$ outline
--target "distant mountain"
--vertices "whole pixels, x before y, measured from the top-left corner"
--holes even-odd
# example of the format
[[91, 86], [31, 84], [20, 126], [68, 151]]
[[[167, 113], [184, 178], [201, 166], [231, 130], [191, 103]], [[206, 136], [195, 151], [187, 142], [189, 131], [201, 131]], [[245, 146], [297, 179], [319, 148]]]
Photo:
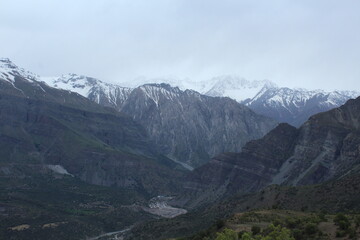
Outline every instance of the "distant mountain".
[[354, 100], [349, 100], [345, 105], [327, 112], [316, 114], [298, 129], [287, 124], [281, 124], [261, 139], [248, 142], [240, 153], [225, 153], [213, 158], [210, 162], [190, 173], [185, 187], [188, 191], [193, 205], [197, 205], [239, 192], [255, 192], [270, 184], [295, 185], [304, 185], [321, 183], [329, 180], [341, 178], [353, 172], [360, 173], [360, 153], [359, 149], [360, 141], [360, 97]]
[[129, 82], [120, 83], [120, 85], [134, 88], [146, 84], [150, 84], [154, 83], [158, 84], [165, 83], [178, 88], [184, 91], [188, 89], [193, 90], [205, 95], [216, 97], [229, 97], [239, 102], [249, 99], [253, 98], [259, 91], [265, 87], [275, 87], [277, 85], [268, 80], [254, 81], [250, 81], [240, 77], [232, 75], [225, 75], [212, 78], [208, 80], [200, 81], [193, 81], [189, 79], [180, 79], [172, 77], [166, 78], [139, 78]]
[[[268, 118], [256, 114], [243, 105], [229, 98], [209, 97], [192, 90], [183, 91], [176, 87], [172, 87], [167, 84], [148, 84], [133, 88], [123, 87], [112, 84], [108, 84], [93, 78], [72, 74], [56, 78], [42, 78], [48, 85], [58, 88], [76, 92], [102, 105], [113, 107], [119, 111], [128, 115], [145, 127], [150, 138], [159, 148], [163, 154], [190, 169], [205, 163], [212, 157], [220, 153], [230, 151], [240, 151], [247, 141], [259, 138], [275, 127], [276, 122]], [[137, 86], [135, 82], [130, 86]], [[175, 85], [177, 80], [172, 80]], [[158, 79], [159, 83], [164, 80]]]
[[151, 139], [161, 148], [163, 153], [169, 157], [192, 166], [197, 166], [206, 163], [211, 157], [223, 152], [232, 151], [240, 151], [243, 145], [250, 140], [260, 138], [274, 127], [277, 123], [271, 119], [258, 115], [245, 106], [229, 98], [210, 97], [201, 94], [192, 90], [183, 91], [178, 88], [174, 88], [167, 84], [147, 84], [134, 89], [122, 107], [121, 112], [125, 113], [131, 116], [145, 127]]
[[217, 77], [210, 80], [214, 83], [210, 89], [203, 93], [210, 96], [224, 97], [225, 96], [234, 99], [239, 102], [242, 102], [248, 99], [252, 99], [258, 92], [265, 88], [267, 89], [272, 88], [277, 88], [276, 84], [268, 80], [262, 80], [258, 81], [258, 80], [251, 81], [235, 76], [228, 75], [230, 76], [225, 76]]
[[[147, 83], [168, 83], [173, 86], [178, 86], [181, 90], [191, 89], [199, 92], [205, 95], [219, 97], [229, 97], [249, 107], [257, 113], [270, 117], [279, 122], [285, 122], [297, 127], [306, 121], [311, 115], [329, 110], [340, 106], [348, 100], [360, 96], [360, 91], [339, 91], [327, 92], [320, 90], [293, 89], [285, 87], [279, 87], [274, 83], [268, 80], [258, 80], [250, 81], [240, 77], [231, 75], [224, 75], [207, 80], [198, 82], [187, 79], [183, 80], [174, 78], [150, 79], [141, 78], [134, 82], [132, 86], [138, 86]], [[127, 86], [132, 83], [123, 83]]]
[[341, 106], [348, 100], [359, 96], [360, 92], [352, 91], [341, 91], [327, 92], [320, 90], [311, 91], [304, 89], [294, 89], [273, 87], [271, 88], [265, 87], [251, 99], [243, 101], [243, 103], [258, 113], [272, 118], [280, 122], [285, 122], [295, 126], [299, 126], [307, 120], [313, 115], [317, 113], [322, 112]]
[[60, 77], [42, 77], [41, 80], [45, 82], [50, 86], [57, 88], [71, 91], [79, 94], [90, 99], [91, 100], [104, 106], [112, 107], [119, 110], [126, 100], [130, 94], [132, 90], [131, 88], [121, 87], [117, 85], [103, 82], [97, 79], [85, 76], [73, 74], [68, 74]]

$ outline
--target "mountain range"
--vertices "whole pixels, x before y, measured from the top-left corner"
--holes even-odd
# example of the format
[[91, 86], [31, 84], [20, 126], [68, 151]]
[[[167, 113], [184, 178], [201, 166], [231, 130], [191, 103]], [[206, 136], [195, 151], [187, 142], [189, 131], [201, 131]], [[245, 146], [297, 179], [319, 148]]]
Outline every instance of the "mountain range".
[[247, 106], [257, 113], [270, 117], [279, 122], [285, 122], [297, 127], [303, 123], [311, 116], [316, 113], [323, 112], [342, 105], [349, 99], [360, 96], [360, 91], [338, 91], [327, 92], [323, 90], [309, 90], [301, 88], [296, 88], [280, 87], [268, 80], [258, 80], [250, 81], [240, 77], [231, 75], [224, 75], [204, 81], [192, 81], [188, 79], [165, 78], [151, 79], [140, 78], [134, 81], [122, 83], [123, 86], [135, 87], [145, 83], [168, 83], [173, 86], [177, 86], [181, 89], [191, 89], [197, 91], [202, 94], [210, 96], [223, 97], [229, 97]]
[[[0, 238], [11, 239], [78, 239], [115, 231], [145, 220], [153, 220], [150, 225], [138, 225], [132, 232], [133, 239], [162, 239], [164, 230], [160, 226], [166, 226], [166, 231], [178, 237], [193, 231], [190, 223], [198, 221], [202, 227], [214, 221], [216, 217], [231, 213], [231, 206], [242, 211], [256, 207], [262, 208], [275, 206], [290, 209], [307, 208], [312, 211], [323, 209], [348, 210], [357, 210], [360, 163], [360, 98], [347, 100], [353, 92], [337, 92], [329, 93], [277, 87], [269, 81], [251, 82], [241, 79], [239, 86], [233, 78], [232, 90], [239, 88], [248, 89], [247, 93], [259, 91], [259, 99], [264, 102], [282, 94], [288, 106], [297, 105], [305, 112], [316, 112], [307, 120], [302, 119], [299, 114], [294, 120], [304, 123], [297, 128], [287, 123], [280, 124], [268, 117], [260, 115], [243, 104], [255, 106], [256, 98], [238, 101], [229, 97], [209, 96], [225, 93], [227, 84], [217, 85], [200, 85], [207, 88], [207, 94], [162, 83], [149, 83], [134, 87], [123, 87], [88, 77], [70, 74], [57, 78], [44, 78], [18, 67], [8, 59], [0, 59], [0, 209]], [[159, 220], [160, 216], [175, 216], [165, 211], [187, 212], [179, 207], [187, 209], [191, 213], [169, 220]], [[337, 197], [340, 189], [344, 189], [340, 205]], [[346, 103], [329, 111], [318, 113], [339, 104]], [[274, 104], [281, 114], [289, 114]], [[206, 216], [206, 221], [199, 220], [199, 216]], [[310, 101], [314, 103], [317, 108], [311, 107]]]
[[73, 74], [69, 74], [56, 78], [40, 78], [40, 80], [55, 88], [73, 91], [101, 105], [113, 108], [131, 117], [145, 128], [149, 137], [158, 147], [161, 153], [191, 170], [195, 167], [204, 164], [212, 157], [222, 152], [239, 151], [250, 140], [260, 138], [277, 125], [276, 121], [255, 113], [247, 107], [229, 98], [221, 97], [211, 97], [192, 90], [181, 90], [168, 84], [147, 84], [134, 88], [122, 87], [113, 84], [109, 84], [93, 78]]

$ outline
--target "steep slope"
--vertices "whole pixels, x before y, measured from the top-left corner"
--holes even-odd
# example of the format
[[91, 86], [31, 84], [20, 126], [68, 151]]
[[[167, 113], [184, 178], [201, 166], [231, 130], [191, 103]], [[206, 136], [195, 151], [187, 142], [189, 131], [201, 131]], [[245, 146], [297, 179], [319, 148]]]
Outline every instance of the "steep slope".
[[268, 118], [256, 114], [246, 107], [229, 98], [217, 98], [206, 96], [190, 90], [182, 91], [178, 88], [173, 88], [169, 85], [165, 84], [149, 84], [134, 89], [123, 106], [121, 111], [133, 117], [133, 119], [145, 126], [150, 137], [157, 145], [161, 146], [161, 151], [168, 156], [178, 161], [186, 163], [193, 166], [204, 164], [211, 157], [217, 154], [228, 151], [239, 151], [246, 142], [252, 139], [260, 138], [262, 136], [275, 126], [275, 122]]
[[180, 173], [173, 170], [176, 166], [173, 162], [158, 153], [156, 149], [147, 136], [145, 129], [128, 117], [111, 109], [104, 108], [75, 93], [49, 87], [45, 84], [36, 80], [36, 75], [25, 76], [22, 71], [9, 61], [2, 61], [1, 69], [2, 75], [0, 82], [0, 142], [1, 164], [7, 167], [8, 174], [17, 173], [16, 165], [33, 164], [41, 166], [48, 165], [59, 165], [71, 174], [89, 183], [107, 186], [115, 186], [129, 188], [148, 194], [163, 194], [175, 190], [174, 184]]
[[[242, 153], [226, 153], [213, 158], [209, 163], [197, 169], [189, 175], [185, 187], [188, 191], [188, 197], [184, 196], [179, 203], [194, 206], [214, 200], [238, 192], [248, 192], [257, 191], [270, 184], [299, 185], [314, 184], [341, 177], [353, 172], [358, 172], [360, 168], [360, 134], [359, 130], [360, 124], [360, 97], [355, 100], [349, 100], [345, 105], [327, 112], [318, 114], [312, 117], [301, 127], [297, 129], [287, 124], [281, 124], [260, 140], [251, 141], [244, 146]], [[189, 204], [185, 201], [189, 199], [193, 199]]]

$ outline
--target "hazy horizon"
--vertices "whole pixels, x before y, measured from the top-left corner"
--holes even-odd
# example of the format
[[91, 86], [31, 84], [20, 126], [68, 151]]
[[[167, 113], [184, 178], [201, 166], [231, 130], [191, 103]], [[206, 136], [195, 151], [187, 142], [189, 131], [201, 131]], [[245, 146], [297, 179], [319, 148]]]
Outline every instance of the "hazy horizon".
[[360, 2], [353, 0], [343, 1], [327, 0], [313, 1], [307, 0], [299, 2], [282, 0], [270, 1], [233, 0], [217, 1], [205, 1], [165, 0], [143, 1], [138, 0], [126, 1], [107, 0], [103, 1], [88, 0], [70, 1], [20, 0], [0, 1], [0, 5], [4, 10], [0, 16], [0, 29], [4, 37], [0, 41], [0, 56], [9, 58], [17, 65], [42, 76], [57, 76], [68, 73], [75, 73], [94, 77], [104, 81], [115, 83], [127, 82], [140, 77], [151, 78], [161, 78], [172, 77], [201, 81], [224, 75], [235, 75], [250, 80], [262, 80], [267, 79], [281, 86], [331, 90], [360, 90], [360, 34], [357, 30], [360, 26]]

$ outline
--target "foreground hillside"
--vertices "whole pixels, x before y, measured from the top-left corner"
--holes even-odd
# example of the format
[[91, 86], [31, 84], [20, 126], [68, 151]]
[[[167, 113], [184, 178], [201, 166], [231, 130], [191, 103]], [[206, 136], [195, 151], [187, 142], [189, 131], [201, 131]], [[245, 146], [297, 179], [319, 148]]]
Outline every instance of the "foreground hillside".
[[88, 184], [68, 175], [63, 175], [55, 173], [44, 167], [40, 170], [38, 166], [17, 166], [17, 168], [23, 167], [22, 172], [27, 174], [27, 176], [17, 177], [12, 177], [1, 175], [0, 184], [1, 189], [0, 194], [0, 239], [60, 239], [72, 239], [76, 240], [99, 235], [105, 232], [113, 232], [128, 228], [137, 221], [153, 219], [153, 215], [149, 214], [142, 210], [141, 206], [147, 204], [147, 197], [140, 194], [136, 190], [105, 187]]
[[[189, 213], [170, 220], [166, 220], [150, 221], [133, 229], [126, 239], [165, 239], [177, 237], [187, 237], [184, 239], [189, 239], [199, 233], [205, 231], [211, 226], [221, 223], [225, 219], [231, 219], [234, 215], [241, 215], [247, 212], [256, 210], [262, 210], [266, 211], [274, 209], [279, 210], [290, 210], [299, 212], [301, 216], [309, 216], [313, 213], [318, 214], [321, 212], [330, 214], [343, 213], [360, 213], [360, 174], [354, 174], [343, 178], [316, 185], [294, 187], [292, 186], [285, 186], [271, 185], [256, 193], [240, 194], [210, 205], [206, 207], [199, 208]], [[263, 226], [277, 220], [269, 217], [266, 224], [264, 222]], [[221, 226], [214, 231], [220, 231], [224, 224], [220, 224]], [[207, 239], [201, 237], [192, 239]]]
[[204, 231], [198, 233], [190, 237], [180, 238], [178, 240], [214, 239], [219, 240], [231, 240], [235, 239], [244, 240], [263, 240], [272, 239], [301, 240], [305, 239], [310, 240], [314, 239], [321, 240], [350, 239], [358, 239], [360, 232], [360, 215], [354, 214], [327, 214], [324, 212], [311, 213], [286, 210], [256, 210], [244, 213], [237, 213], [225, 220], [220, 221], [216, 224]]

